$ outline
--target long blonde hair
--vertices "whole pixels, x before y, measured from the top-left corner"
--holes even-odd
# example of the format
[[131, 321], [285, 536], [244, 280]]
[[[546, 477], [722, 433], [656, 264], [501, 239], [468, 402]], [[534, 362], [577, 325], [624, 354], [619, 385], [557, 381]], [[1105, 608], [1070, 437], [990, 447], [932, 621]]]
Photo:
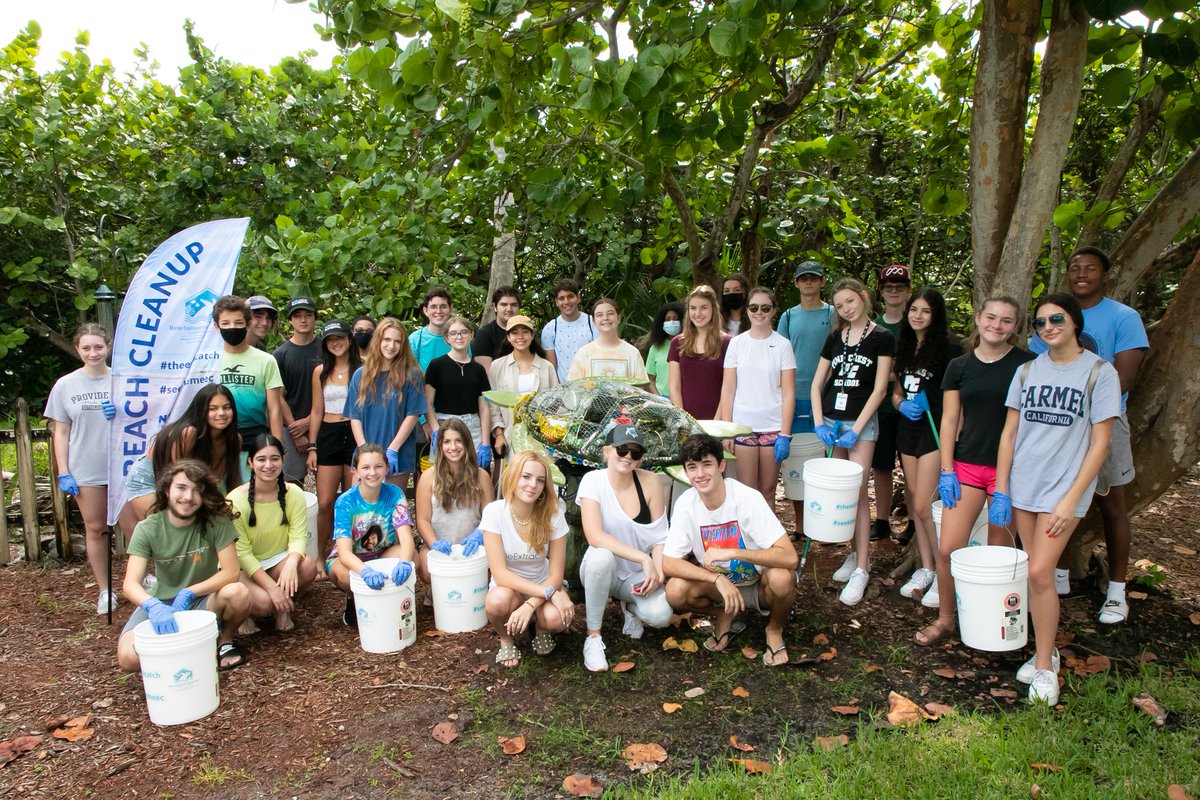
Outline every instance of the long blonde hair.
[[[841, 279], [834, 285], [830, 295], [831, 302], [839, 291], [848, 290], [858, 294], [864, 305], [866, 311], [868, 323], [870, 322], [871, 303], [870, 294], [865, 285], [860, 281], [854, 278], [847, 277]], [[839, 331], [849, 323], [835, 310], [832, 328], [834, 332]]]
[[[697, 285], [685, 298], [685, 309], [681, 337], [681, 354], [690, 358], [699, 357], [711, 360], [721, 357], [721, 342], [724, 331], [724, 321], [719, 300], [715, 291], [709, 285]], [[703, 299], [709, 303], [712, 310], [711, 323], [703, 330], [697, 328], [686, 309], [693, 298]], [[702, 344], [704, 349], [701, 354], [696, 344]]]
[[557, 509], [558, 501], [551, 473], [551, 463], [546, 456], [531, 450], [526, 450], [516, 455], [505, 468], [501, 483], [501, 493], [503, 497], [510, 498], [514, 495], [522, 471], [528, 462], [535, 461], [541, 464], [544, 470], [546, 481], [542, 493], [535, 502], [530, 515], [531, 522], [526, 535], [520, 536], [536, 553], [544, 553], [552, 536], [552, 521]]
[[[465, 424], [458, 418], [450, 417], [439, 422], [438, 451], [435, 455], [435, 461], [432, 491], [445, 512], [449, 512], [456, 506], [460, 508], [479, 508], [481, 495], [475, 449], [472, 437]], [[463, 457], [456, 463], [445, 457], [442, 451], [447, 431], [454, 431], [460, 436], [464, 450]]]
[[360, 408], [376, 400], [376, 380], [383, 369], [385, 360], [381, 351], [381, 345], [384, 334], [391, 329], [399, 331], [401, 339], [401, 348], [396, 357], [392, 359], [387, 375], [388, 389], [394, 392], [398, 399], [402, 393], [402, 383], [406, 380], [419, 390], [421, 383], [421, 374], [418, 363], [412, 351], [406, 330], [400, 321], [392, 317], [385, 317], [379, 323], [373, 335], [364, 359], [357, 400]]

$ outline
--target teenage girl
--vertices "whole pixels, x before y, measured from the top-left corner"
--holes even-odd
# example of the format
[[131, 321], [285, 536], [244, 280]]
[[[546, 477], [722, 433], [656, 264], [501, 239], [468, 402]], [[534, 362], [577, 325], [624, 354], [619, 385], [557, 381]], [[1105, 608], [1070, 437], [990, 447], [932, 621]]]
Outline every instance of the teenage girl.
[[886, 396], [895, 343], [891, 334], [870, 320], [870, 294], [860, 280], [845, 278], [834, 284], [832, 297], [837, 315], [834, 328], [824, 344], [812, 384], [813, 417], [818, 438], [839, 457], [846, 458], [864, 467], [864, 478], [860, 490], [854, 536], [854, 547], [841, 567], [833, 575], [833, 580], [847, 583], [840, 595], [841, 603], [852, 606], [861, 601], [869, 579], [868, 548], [871, 522], [865, 477], [870, 468], [878, 429], [876, 412]]
[[109, 592], [107, 575], [108, 543], [107, 535], [108, 464], [110, 421], [117, 411], [110, 399], [111, 370], [107, 364], [110, 341], [106, 329], [95, 323], [85, 323], [77, 329], [73, 340], [76, 352], [84, 366], [58, 379], [52, 388], [47, 402], [45, 417], [52, 422], [52, 440], [57, 467], [60, 471], [56, 479], [62, 492], [75, 498], [84, 522], [87, 558], [100, 591], [96, 607], [98, 615], [117, 607], [119, 594]]
[[291, 616], [295, 594], [315, 581], [317, 570], [316, 560], [307, 556], [306, 502], [302, 488], [286, 481], [283, 474], [283, 444], [272, 435], [264, 433], [255, 437], [250, 446], [247, 459], [251, 474], [249, 482], [235, 488], [226, 497], [235, 512], [234, 525], [238, 533], [236, 549], [241, 573], [240, 580], [249, 590], [251, 618], [274, 615], [276, 631], [290, 631], [294, 626]]
[[[751, 291], [746, 310], [751, 324], [748, 331], [732, 338], [725, 357], [721, 404], [716, 418], [749, 426], [753, 433], [734, 438], [735, 453], [738, 463], [738, 481], [761, 492], [769, 507], [774, 508], [775, 491], [779, 475], [779, 464], [790, 455], [790, 427], [794, 406], [796, 359], [789, 340], [774, 331], [772, 325], [775, 297], [769, 289], [757, 287]], [[789, 432], [783, 432], [783, 420], [788, 420]]]
[[724, 332], [720, 306], [716, 293], [708, 285], [694, 287], [686, 299], [686, 314], [680, 335], [671, 340], [668, 356], [671, 403], [697, 419], [714, 419], [719, 405], [724, 374], [724, 362], [731, 337]]
[[668, 361], [671, 340], [682, 332], [682, 319], [686, 312], [682, 304], [673, 301], [662, 306], [655, 317], [650, 330], [647, 334], [641, 346], [646, 347], [645, 365], [651, 384], [651, 390], [663, 397], [670, 397], [670, 373]]
[[594, 303], [592, 315], [597, 332], [596, 338], [580, 347], [573, 356], [568, 374], [569, 380], [587, 377], [621, 379], [640, 386], [646, 386], [649, 381], [641, 353], [633, 345], [620, 339], [620, 315], [616, 302], [609, 298], [601, 298]]
[[491, 430], [490, 406], [482, 394], [491, 388], [486, 370], [472, 359], [470, 353], [473, 327], [464, 317], [456, 316], [446, 321], [444, 337], [451, 349], [449, 353], [435, 358], [430, 362], [425, 374], [425, 392], [428, 405], [434, 409], [438, 427], [450, 419], [457, 418], [466, 425], [473, 443], [472, 450], [480, 467], [489, 468], [492, 460], [492, 447], [484, 435]]
[[724, 279], [722, 286], [721, 308], [726, 332], [732, 337], [748, 331], [750, 327], [750, 321], [746, 312], [745, 308], [750, 292], [750, 285], [748, 279], [742, 273], [733, 273]]
[[[558, 385], [557, 373], [553, 364], [545, 358], [545, 352], [536, 340], [533, 320], [524, 315], [515, 315], [509, 319], [506, 330], [506, 344], [501, 350], [511, 350], [492, 362], [490, 370], [490, 383], [493, 389], [525, 394]], [[511, 409], [493, 404], [491, 408], [491, 421], [494, 452], [498, 458], [504, 459], [508, 451], [507, 432], [513, 421]]]
[[1049, 349], [1015, 374], [1006, 401], [1008, 411], [998, 454], [995, 496], [989, 510], [989, 522], [1006, 526], [1013, 520], [1029, 561], [1030, 615], [1034, 630], [1036, 654], [1019, 669], [1016, 679], [1030, 684], [1029, 700], [1055, 706], [1059, 696], [1059, 655], [1054, 645], [1059, 624], [1059, 600], [1054, 581], [1054, 569], [1070, 538], [1091, 503], [1097, 477], [1106, 458], [1114, 421], [1121, 413], [1121, 392], [1116, 368], [1082, 345], [1084, 318], [1078, 302], [1071, 294], [1057, 293], [1045, 298], [1037, 308], [1033, 328]]

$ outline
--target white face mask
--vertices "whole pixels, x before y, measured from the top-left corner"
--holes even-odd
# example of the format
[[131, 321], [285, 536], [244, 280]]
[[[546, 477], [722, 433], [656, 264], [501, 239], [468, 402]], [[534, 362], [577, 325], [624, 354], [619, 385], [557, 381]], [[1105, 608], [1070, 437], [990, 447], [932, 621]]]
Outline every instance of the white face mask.
[[680, 334], [682, 324], [680, 320], [668, 320], [663, 322], [662, 327], [665, 334], [669, 336], [674, 336]]

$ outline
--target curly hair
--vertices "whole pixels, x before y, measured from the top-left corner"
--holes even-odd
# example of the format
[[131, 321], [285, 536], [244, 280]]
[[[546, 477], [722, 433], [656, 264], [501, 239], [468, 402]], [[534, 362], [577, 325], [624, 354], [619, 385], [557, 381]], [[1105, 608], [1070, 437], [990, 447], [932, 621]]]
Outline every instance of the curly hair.
[[[944, 297], [933, 287], [924, 287], [914, 292], [907, 302], [900, 326], [894, 366], [897, 376], [924, 368], [936, 376], [956, 354], [949, 336], [947, 316]], [[909, 311], [916, 300], [924, 300], [932, 311], [930, 324], [921, 337], [909, 324]]]
[[552, 522], [558, 506], [557, 494], [552, 479], [550, 461], [546, 456], [531, 450], [518, 453], [505, 468], [501, 482], [501, 493], [503, 497], [510, 498], [515, 494], [521, 474], [527, 464], [534, 461], [542, 465], [546, 480], [542, 493], [535, 502], [530, 515], [531, 523], [526, 534], [521, 537], [534, 552], [544, 554], [552, 536]]
[[156, 481], [155, 502], [152, 511], [166, 511], [169, 507], [169, 492], [171, 484], [179, 473], [183, 473], [186, 479], [197, 486], [201, 495], [201, 503], [196, 515], [196, 521], [202, 528], [206, 528], [220, 517], [229, 520], [236, 518], [237, 514], [231, 507], [219, 487], [215, 477], [206, 464], [198, 460], [189, 458], [176, 461], [163, 470]]
[[[458, 418], [450, 417], [439, 422], [438, 450], [434, 463], [433, 493], [444, 510], [449, 513], [453, 508], [479, 508], [481, 497], [475, 447], [470, 433], [465, 424]], [[457, 462], [453, 462], [442, 453], [446, 439], [446, 433], [454, 431], [460, 437], [464, 450], [463, 457]]]

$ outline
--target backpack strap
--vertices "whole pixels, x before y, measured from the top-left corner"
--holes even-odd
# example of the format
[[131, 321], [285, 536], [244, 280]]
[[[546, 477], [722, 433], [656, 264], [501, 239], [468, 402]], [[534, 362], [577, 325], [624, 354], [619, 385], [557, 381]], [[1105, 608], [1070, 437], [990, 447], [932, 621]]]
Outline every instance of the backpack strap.
[[1086, 411], [1084, 419], [1086, 424], [1090, 424], [1090, 420], [1094, 390], [1097, 382], [1100, 371], [1106, 362], [1102, 358], [1097, 358], [1090, 371], [1088, 380], [1085, 391], [1086, 393]]

